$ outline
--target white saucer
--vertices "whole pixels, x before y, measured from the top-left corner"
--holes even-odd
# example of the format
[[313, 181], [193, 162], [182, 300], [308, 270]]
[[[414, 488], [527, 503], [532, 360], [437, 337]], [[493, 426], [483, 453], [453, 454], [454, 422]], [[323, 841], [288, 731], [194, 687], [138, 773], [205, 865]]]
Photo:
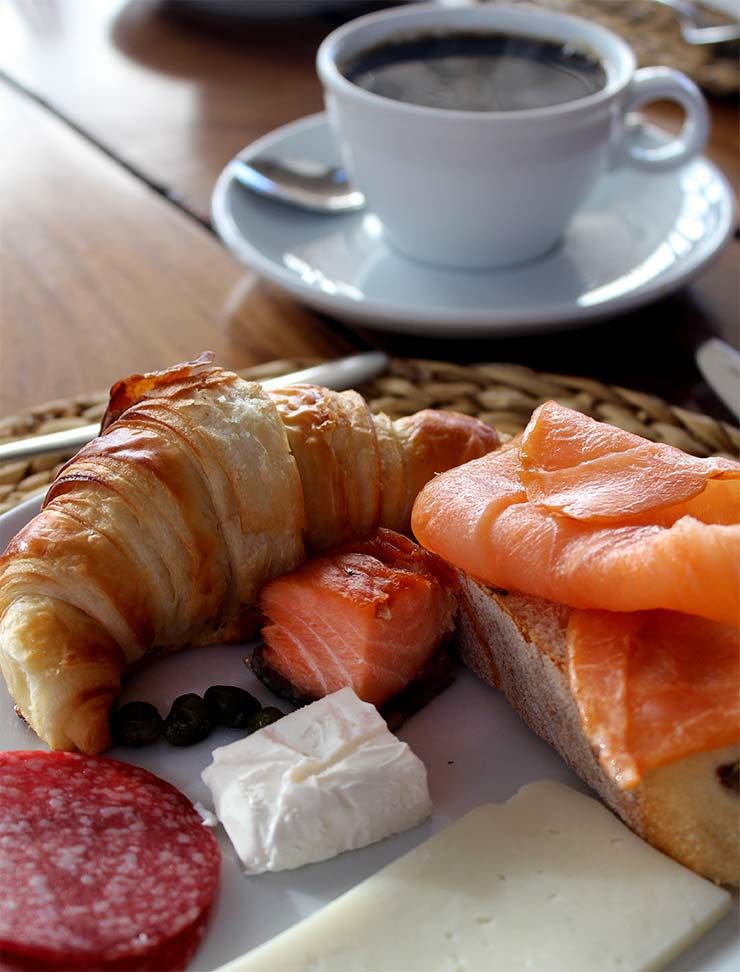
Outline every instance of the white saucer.
[[[711, 162], [701, 157], [672, 172], [655, 174], [624, 167], [604, 176], [570, 224], [559, 248], [536, 262], [496, 271], [457, 271], [417, 263], [398, 254], [384, 242], [382, 225], [376, 216], [367, 212], [340, 216], [313, 214], [257, 196], [234, 181], [227, 167], [218, 179], [212, 198], [213, 222], [217, 232], [235, 256], [305, 303], [334, 317], [373, 328], [424, 335], [453, 337], [530, 332], [576, 326], [648, 303], [680, 287], [706, 264], [724, 244], [734, 224], [734, 198], [726, 179]], [[310, 158], [337, 165], [340, 159], [324, 113], [286, 125], [253, 143], [239, 155], [245, 159], [261, 154]], [[634, 137], [654, 146], [667, 138], [656, 128], [640, 127]]]

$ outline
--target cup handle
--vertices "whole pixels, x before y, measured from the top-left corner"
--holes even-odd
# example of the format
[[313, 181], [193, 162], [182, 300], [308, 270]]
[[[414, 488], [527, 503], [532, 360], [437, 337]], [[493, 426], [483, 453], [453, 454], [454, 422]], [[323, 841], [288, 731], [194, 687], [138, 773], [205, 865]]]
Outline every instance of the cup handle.
[[[668, 67], [647, 67], [635, 71], [622, 108], [624, 132], [618, 150], [620, 163], [627, 162], [639, 168], [655, 171], [663, 171], [677, 167], [701, 151], [707, 140], [710, 128], [710, 118], [708, 106], [698, 87], [683, 73]], [[630, 142], [629, 135], [630, 124], [625, 120], [630, 113], [656, 100], [671, 100], [682, 106], [685, 112], [685, 119], [681, 132], [667, 144], [654, 148], [647, 148]]]

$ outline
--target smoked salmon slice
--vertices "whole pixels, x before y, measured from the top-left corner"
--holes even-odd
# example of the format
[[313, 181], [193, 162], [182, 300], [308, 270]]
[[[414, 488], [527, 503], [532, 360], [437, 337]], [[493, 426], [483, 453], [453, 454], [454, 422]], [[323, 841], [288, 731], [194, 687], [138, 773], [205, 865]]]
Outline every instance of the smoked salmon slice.
[[601, 611], [572, 611], [568, 622], [567, 645], [570, 687], [577, 704], [582, 727], [596, 749], [601, 765], [623, 790], [639, 785], [643, 773], [684, 757], [735, 743], [740, 737], [740, 640], [738, 628], [675, 612], [655, 611], [622, 615]]
[[495, 452], [438, 476], [418, 495], [411, 518], [415, 537], [426, 548], [488, 585], [539, 596], [577, 608], [626, 612], [658, 609], [673, 610], [736, 626], [740, 620], [740, 465], [726, 459], [696, 459], [666, 445], [648, 442], [548, 402], [535, 412], [519, 446]]
[[399, 693], [426, 668], [445, 635], [452, 630], [456, 608], [455, 576], [448, 566], [404, 536], [382, 528], [371, 538], [311, 559], [293, 571], [268, 582], [261, 591], [260, 607], [268, 622], [261, 632], [266, 646], [260, 650], [260, 667], [290, 684], [295, 695], [306, 701], [319, 698], [350, 685], [362, 700], [380, 706]]
[[[740, 480], [740, 465], [726, 458], [700, 459], [671, 446], [656, 443], [588, 417], [551, 401], [536, 410], [521, 439], [519, 476], [526, 489], [528, 500], [551, 511], [584, 521], [623, 521], [634, 515], [679, 506], [683, 516], [687, 502], [715, 484], [711, 480]], [[735, 518], [729, 522], [740, 522], [740, 484], [727, 481], [717, 502], [723, 514], [728, 506]]]

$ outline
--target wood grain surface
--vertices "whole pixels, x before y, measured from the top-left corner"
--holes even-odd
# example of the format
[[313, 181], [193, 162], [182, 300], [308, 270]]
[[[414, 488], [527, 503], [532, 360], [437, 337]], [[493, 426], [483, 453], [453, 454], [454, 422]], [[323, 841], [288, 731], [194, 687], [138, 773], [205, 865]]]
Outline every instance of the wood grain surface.
[[[535, 338], [445, 342], [352, 331], [307, 311], [237, 266], [207, 229], [210, 192], [220, 169], [242, 146], [281, 124], [321, 108], [322, 101], [313, 66], [316, 47], [338, 19], [322, 18], [264, 23], [198, 16], [187, 4], [146, 0], [6, 0], [0, 7], [0, 68], [7, 80], [0, 92], [0, 127], [3, 137], [2, 303], [0, 307], [0, 414], [9, 414], [30, 403], [98, 388], [128, 371], [161, 366], [211, 346], [225, 365], [236, 367], [274, 357], [337, 355], [364, 343], [380, 344], [401, 355], [464, 361], [505, 360], [544, 370], [591, 375], [610, 383], [653, 391], [668, 399], [727, 417], [700, 378], [692, 359], [696, 345], [709, 333], [739, 344], [738, 276], [740, 241], [734, 239], [697, 281], [670, 298], [592, 328]], [[738, 189], [738, 107], [732, 99], [710, 103], [714, 125], [707, 152]], [[673, 106], [657, 105], [651, 115], [673, 128], [679, 121]]]
[[0, 128], [2, 185], [13, 189], [3, 193], [1, 238], [2, 302], [0, 313], [0, 414], [8, 414], [35, 402], [103, 387], [124, 374], [168, 365], [209, 347], [220, 360], [234, 368], [278, 357], [345, 353], [348, 343], [293, 301], [270, 290], [232, 259], [212, 235], [26, 97], [0, 83]]
[[251, 140], [279, 125], [322, 109], [321, 90], [313, 68], [315, 49], [334, 24], [323, 19], [263, 23], [204, 17], [182, 5], [142, 0], [94, 0], [9, 0], [0, 6], [0, 70], [38, 96], [150, 183], [160, 188], [204, 221], [208, 219], [210, 196], [216, 177], [227, 161]]

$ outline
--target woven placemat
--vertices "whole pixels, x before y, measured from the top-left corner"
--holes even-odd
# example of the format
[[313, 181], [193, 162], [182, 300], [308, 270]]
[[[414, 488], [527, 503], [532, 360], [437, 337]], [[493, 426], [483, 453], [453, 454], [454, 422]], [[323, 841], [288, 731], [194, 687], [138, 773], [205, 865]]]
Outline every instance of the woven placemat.
[[[387, 373], [358, 389], [365, 396], [374, 412], [384, 412], [394, 419], [425, 408], [440, 408], [477, 416], [506, 434], [516, 434], [525, 426], [535, 406], [551, 398], [591, 416], [656, 441], [665, 442], [699, 456], [718, 454], [740, 459], [740, 429], [701, 414], [668, 404], [658, 397], [580, 377], [537, 372], [522, 366], [495, 363], [466, 365], [416, 359], [393, 359]], [[100, 420], [108, 400], [106, 391], [36, 405], [13, 417], [0, 420], [0, 443], [25, 436], [53, 432]], [[7, 511], [50, 483], [69, 454], [49, 454], [35, 459], [0, 464], [0, 513]], [[304, 359], [275, 361], [239, 372], [245, 377], [260, 379], [282, 375], [316, 362]]]
[[[671, 9], [652, 0], [515, 0], [515, 2], [532, 3], [571, 13], [607, 27], [625, 39], [634, 48], [639, 66], [665, 65], [683, 71], [708, 93], [719, 96], [732, 95], [740, 89], [740, 61], [738, 57], [738, 44], [734, 42], [717, 45], [690, 45], [683, 39], [678, 18]], [[730, 19], [717, 16], [717, 22], [726, 22]], [[704, 12], [712, 17], [711, 11], [703, 7]]]

